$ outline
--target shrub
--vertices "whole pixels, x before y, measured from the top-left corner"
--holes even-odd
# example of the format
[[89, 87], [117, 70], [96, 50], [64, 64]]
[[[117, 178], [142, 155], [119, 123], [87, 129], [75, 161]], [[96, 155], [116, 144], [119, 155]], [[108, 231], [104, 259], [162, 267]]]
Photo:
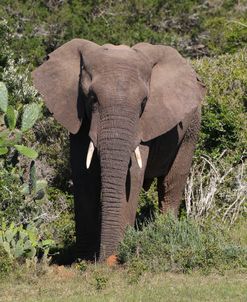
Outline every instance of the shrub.
[[140, 227], [148, 221], [154, 217], [155, 213], [159, 212], [158, 211], [158, 201], [157, 182], [153, 181], [148, 191], [144, 191], [143, 188], [139, 195], [138, 208], [137, 207], [136, 222], [137, 226]]
[[[0, 109], [2, 112], [0, 115], [0, 119], [2, 120], [0, 137], [0, 165], [1, 169], [0, 192], [0, 219], [3, 215], [7, 216], [9, 215], [20, 221], [25, 219], [26, 213], [23, 218], [21, 213], [30, 212], [30, 202], [39, 200], [43, 198], [45, 194], [46, 181], [42, 180], [37, 180], [34, 159], [37, 159], [38, 154], [35, 150], [27, 146], [22, 143], [25, 139], [26, 134], [34, 125], [40, 114], [40, 106], [35, 103], [25, 105], [22, 110], [8, 104], [8, 92], [4, 83], [0, 81]], [[27, 158], [32, 160], [29, 167], [23, 170], [19, 163], [21, 156], [27, 157]], [[26, 172], [28, 176], [24, 177]], [[25, 177], [28, 182], [25, 183]], [[23, 207], [26, 210], [22, 211]]]
[[96, 290], [102, 290], [106, 288], [108, 280], [108, 276], [107, 276], [101, 272], [97, 271], [95, 271], [94, 276], [94, 286]]
[[36, 227], [32, 225], [27, 225], [24, 229], [23, 225], [17, 226], [12, 222], [8, 227], [3, 219], [1, 223], [0, 236], [0, 244], [5, 250], [10, 258], [16, 260], [23, 260], [27, 258], [33, 259], [36, 256], [41, 252], [46, 255], [48, 254], [50, 247], [55, 243], [51, 240], [43, 240], [38, 231]]
[[[36, 159], [38, 155], [36, 151], [23, 145], [18, 144], [23, 140], [23, 136], [25, 132], [32, 128], [39, 116], [40, 112], [40, 108], [38, 104], [34, 103], [25, 106], [23, 109], [22, 120], [19, 119], [20, 110], [16, 110], [12, 105], [8, 105], [8, 92], [6, 87], [4, 83], [0, 81], [0, 110], [4, 113], [0, 115], [0, 118], [2, 122], [1, 126], [0, 143], [0, 155], [4, 155], [10, 152], [11, 147], [16, 149], [19, 153], [32, 159]], [[18, 119], [21, 126], [17, 129]]]
[[[6, 221], [6, 231], [10, 231], [13, 220], [16, 228], [22, 227], [25, 231], [28, 224], [36, 228], [42, 241], [54, 238], [57, 245], [63, 246], [65, 242], [74, 240], [73, 210], [70, 196], [66, 191], [69, 186], [69, 171], [64, 173], [68, 166], [64, 165], [64, 156], [58, 156], [59, 152], [64, 154], [63, 146], [67, 134], [65, 130], [61, 131], [61, 127], [49, 122], [52, 118], [47, 116], [47, 111], [42, 107], [36, 91], [30, 84], [30, 74], [28, 70], [27, 61], [20, 56], [16, 59], [10, 45], [15, 37], [14, 29], [5, 22], [0, 20], [0, 38], [2, 47], [0, 57], [0, 79], [6, 83], [0, 82], [0, 161], [0, 221]], [[40, 155], [34, 150], [38, 146]], [[24, 252], [22, 256], [26, 257], [28, 253]], [[62, 158], [59, 165], [57, 158]], [[37, 125], [36, 120], [42, 116]], [[64, 192], [58, 188], [63, 188]], [[65, 173], [68, 177], [64, 178]]]
[[2, 245], [0, 243], [0, 280], [3, 276], [4, 277], [11, 272], [13, 265], [12, 261], [9, 255]]
[[204, 58], [193, 62], [194, 67], [196, 68], [207, 88], [207, 93], [202, 110], [202, 126], [199, 143], [197, 150], [197, 154], [207, 154], [213, 156], [219, 156], [225, 150], [227, 150], [227, 155], [239, 160], [242, 156], [247, 144], [247, 130], [246, 107], [246, 98], [247, 76], [246, 72], [247, 66], [247, 61], [246, 48], [232, 55], [228, 54], [220, 56], [217, 58]]
[[210, 38], [207, 42], [208, 48], [215, 54], [229, 53], [233, 53], [247, 45], [247, 27], [246, 18], [238, 18], [234, 20], [233, 18], [229, 20], [226, 16], [220, 16], [212, 18], [205, 19], [204, 23], [206, 28], [210, 29]]
[[[79, 37], [95, 41], [100, 44], [111, 43], [132, 45], [141, 41], [168, 44], [177, 48], [182, 54], [192, 57], [207, 55], [212, 57], [192, 62], [209, 90], [203, 107], [202, 130], [197, 150], [197, 155], [206, 158], [218, 158], [223, 152], [224, 156], [216, 173], [210, 164], [194, 166], [194, 176], [200, 178], [201, 173], [205, 190], [213, 188], [212, 184], [216, 184], [216, 190], [211, 196], [212, 208], [218, 215], [221, 208], [220, 215], [234, 222], [237, 216], [233, 213], [243, 212], [244, 207], [238, 207], [242, 199], [234, 199], [239, 191], [237, 170], [240, 166], [247, 140], [246, 113], [246, 89], [247, 85], [246, 70], [246, 50], [242, 49], [246, 43], [246, 8], [241, 1], [180, 1], [176, 4], [172, 1], [91, 1], [84, 3], [80, 1], [16, 1], [2, 0], [0, 6], [0, 40], [1, 44], [0, 63], [0, 80], [6, 84], [8, 92], [8, 106], [4, 105], [0, 121], [0, 153], [0, 218], [4, 217], [9, 227], [13, 220], [17, 226], [34, 224], [43, 238], [54, 238], [59, 246], [74, 240], [73, 209], [71, 198], [72, 189], [68, 159], [68, 133], [56, 123], [47, 110], [42, 107], [39, 121], [28, 130], [26, 124], [22, 120], [31, 117], [30, 111], [34, 111], [33, 118], [28, 121], [31, 125], [37, 116], [37, 112], [34, 108], [40, 101], [35, 90], [30, 84], [30, 69], [41, 63], [45, 55], [72, 38]], [[140, 207], [137, 214], [138, 222], [142, 223], [157, 210], [157, 197], [154, 183], [149, 192], [142, 192], [140, 198]], [[200, 199], [200, 184], [193, 178], [189, 179], [193, 179], [193, 202]], [[38, 155], [26, 148], [36, 149], [38, 144], [39, 154], [34, 163], [22, 154], [34, 157]], [[227, 167], [234, 169], [224, 178], [225, 183], [217, 181]], [[147, 267], [142, 263], [139, 259], [132, 267]], [[1, 83], [1, 96], [3, 100], [6, 90]], [[216, 58], [212, 56], [227, 53], [231, 53]], [[244, 172], [240, 183], [244, 185]], [[203, 212], [210, 216], [208, 210]]]
[[[15, 75], [16, 85], [9, 79], [14, 89], [9, 93], [4, 83], [0, 82], [0, 117], [1, 121], [0, 146], [0, 221], [6, 221], [5, 230], [1, 229], [2, 235], [2, 243], [8, 253], [14, 258], [25, 258], [37, 256], [38, 251], [45, 248], [44, 244], [50, 243], [50, 238], [55, 237], [60, 245], [69, 240], [73, 240], [73, 228], [71, 203], [68, 201], [70, 197], [62, 192], [51, 187], [47, 190], [47, 180], [38, 176], [42, 176], [41, 165], [37, 159], [38, 154], [31, 146], [35, 144], [35, 130], [34, 126], [41, 112], [39, 103], [31, 103], [23, 105], [23, 102], [14, 102], [14, 96], [20, 94], [24, 100], [30, 103], [31, 99], [28, 100], [29, 92], [33, 91], [27, 83], [27, 77], [23, 81], [28, 85], [22, 86], [22, 78]], [[33, 243], [29, 237], [34, 228], [39, 234], [39, 238]], [[23, 89], [28, 88], [24, 94], [19, 93], [17, 90], [19, 83]], [[5, 68], [5, 73], [8, 74], [11, 67]], [[9, 241], [10, 234], [13, 235]]]
[[91, 40], [101, 44], [107, 43], [126, 44], [132, 45], [141, 41], [150, 42], [156, 44], [162, 43], [174, 46], [184, 54], [191, 57], [219, 54], [237, 51], [246, 44], [246, 6], [240, 2], [226, 0], [222, 1], [197, 1], [187, 0], [175, 2], [170, 0], [166, 1], [92, 1], [82, 2], [77, 0], [71, 1], [19, 1], [1, 0], [0, 13], [7, 22], [8, 35], [6, 35], [6, 25], [2, 25], [3, 31], [0, 27], [0, 35], [5, 36], [16, 57], [20, 55], [35, 65], [41, 63], [45, 55], [72, 38], [79, 37]]
[[186, 272], [197, 269], [204, 271], [217, 270], [221, 270], [239, 267], [243, 268], [247, 268], [247, 247], [238, 245], [231, 242], [226, 230], [211, 221], [201, 225], [192, 220], [185, 217], [179, 220], [170, 215], [162, 216], [157, 216], [155, 220], [140, 231], [129, 228], [124, 239], [120, 244], [118, 256], [121, 262], [131, 266], [133, 261], [138, 261], [140, 268], [140, 263], [149, 270], [154, 271], [163, 271]]

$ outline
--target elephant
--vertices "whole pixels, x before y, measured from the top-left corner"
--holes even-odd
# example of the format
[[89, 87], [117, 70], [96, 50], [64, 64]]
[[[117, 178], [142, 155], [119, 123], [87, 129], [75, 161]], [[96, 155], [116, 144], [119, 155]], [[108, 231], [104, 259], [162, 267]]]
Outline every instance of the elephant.
[[157, 186], [160, 212], [172, 211], [176, 216], [180, 206], [180, 202], [190, 168], [200, 126], [201, 114], [201, 102], [204, 97], [206, 88], [188, 62], [173, 47], [162, 45], [154, 45], [144, 42], [131, 46], [106, 44], [102, 46], [84, 39], [73, 39], [49, 54], [47, 60], [32, 72], [34, 85], [43, 98], [49, 110], [57, 121], [70, 132], [70, 156], [74, 193], [77, 257], [82, 259], [103, 261], [116, 254], [118, 246], [124, 235], [127, 225], [134, 225], [139, 196], [142, 187], [147, 191], [154, 178], [157, 178]]

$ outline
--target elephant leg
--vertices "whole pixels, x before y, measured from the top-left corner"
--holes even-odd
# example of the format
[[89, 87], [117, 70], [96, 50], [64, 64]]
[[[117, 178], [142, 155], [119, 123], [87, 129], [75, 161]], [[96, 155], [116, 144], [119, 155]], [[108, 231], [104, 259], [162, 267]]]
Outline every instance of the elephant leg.
[[76, 242], [77, 258], [89, 260], [93, 260], [98, 257], [100, 244], [100, 172], [99, 163], [96, 152], [94, 152], [93, 158], [89, 169], [86, 169], [86, 157], [89, 144], [89, 139], [86, 132], [82, 131], [75, 135], [71, 135], [70, 141], [72, 174], [74, 186], [74, 196], [75, 218]]
[[159, 207], [161, 212], [166, 213], [170, 211], [177, 215], [179, 211], [181, 200], [187, 177], [188, 177], [192, 161], [195, 146], [197, 139], [200, 126], [200, 121], [198, 115], [192, 122], [190, 126], [187, 130], [183, 139], [179, 147], [176, 155], [167, 175], [165, 176], [158, 177], [157, 187], [158, 191]]

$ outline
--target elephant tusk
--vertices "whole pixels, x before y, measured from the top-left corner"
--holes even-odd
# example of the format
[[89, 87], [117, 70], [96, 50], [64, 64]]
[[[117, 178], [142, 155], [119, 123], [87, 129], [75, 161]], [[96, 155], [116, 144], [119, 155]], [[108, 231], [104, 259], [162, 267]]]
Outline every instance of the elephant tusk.
[[135, 150], [135, 154], [137, 161], [138, 164], [141, 170], [142, 167], [142, 158], [141, 157], [139, 145]]
[[94, 146], [93, 142], [91, 140], [90, 142], [87, 155], [86, 162], [86, 168], [89, 169], [91, 162], [95, 147]]

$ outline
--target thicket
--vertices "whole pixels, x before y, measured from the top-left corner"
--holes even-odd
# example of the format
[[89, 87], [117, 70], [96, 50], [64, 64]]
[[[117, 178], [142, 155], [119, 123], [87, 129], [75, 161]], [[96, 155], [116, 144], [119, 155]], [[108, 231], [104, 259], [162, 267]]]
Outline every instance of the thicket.
[[[47, 54], [65, 42], [76, 37], [88, 39], [100, 44], [108, 43], [132, 45], [141, 41], [172, 45], [191, 61], [207, 88], [207, 94], [202, 109], [202, 127], [192, 170], [188, 182], [184, 199], [188, 212], [182, 209], [181, 213], [206, 224], [208, 220], [234, 224], [234, 227], [246, 218], [247, 173], [246, 168], [247, 124], [246, 114], [247, 102], [247, 5], [245, 0], [206, 1], [202, 0], [170, 1], [151, 0], [139, 1], [102, 1], [59, 0], [21, 1], [2, 0], [0, 6], [0, 145], [0, 245], [6, 248], [0, 250], [0, 272], [7, 272], [14, 258], [20, 261], [31, 255], [32, 259], [45, 253], [51, 248], [69, 246], [74, 240], [72, 189], [69, 165], [68, 133], [56, 123], [45, 107], [32, 85], [30, 78], [30, 71], [44, 60]], [[221, 264], [230, 261], [228, 247], [231, 241], [217, 242], [218, 231], [214, 229], [215, 225], [208, 231], [212, 242], [205, 242], [207, 235], [198, 223], [187, 220], [175, 221], [170, 218], [159, 218], [141, 231], [130, 230], [127, 234], [120, 251], [120, 258], [135, 267], [136, 256], [143, 267], [151, 268], [153, 262], [152, 255], [161, 258], [161, 254], [154, 253], [158, 245], [150, 239], [153, 235], [162, 244], [164, 255], [164, 269], [172, 269], [184, 271], [202, 266], [206, 258], [216, 265], [216, 260], [208, 255], [212, 252], [211, 248], [217, 250], [215, 257], [222, 258]], [[157, 212], [157, 196], [154, 183], [148, 192], [141, 192], [137, 217], [139, 226]], [[235, 247], [231, 250], [238, 264], [242, 262], [245, 243], [241, 242], [241, 247]], [[198, 246], [193, 247], [181, 239], [184, 235], [190, 241], [190, 236], [197, 238], [200, 246], [206, 245], [201, 251]], [[174, 231], [169, 238], [174, 237], [173, 248], [170, 241], [165, 241], [168, 224]], [[146, 241], [155, 243], [146, 250]], [[9, 256], [9, 260], [3, 261], [6, 252]], [[185, 252], [180, 255], [186, 244]], [[32, 232], [38, 235], [33, 237]], [[191, 258], [190, 264], [186, 264]]]
[[189, 272], [195, 269], [198, 269], [206, 273], [213, 271], [223, 271], [226, 269], [241, 269], [246, 270], [247, 266], [247, 246], [242, 245], [233, 240], [224, 226], [212, 221], [206, 223], [200, 224], [189, 218], [183, 217], [178, 221], [173, 215], [169, 214], [165, 216], [159, 214], [154, 221], [146, 225], [144, 229], [140, 230], [128, 229], [126, 235], [119, 248], [119, 258], [120, 262], [128, 264], [128, 268], [133, 273], [135, 277], [147, 270], [157, 272], [165, 271], [182, 272]]
[[160, 43], [175, 46], [182, 54], [192, 57], [229, 53], [233, 53], [245, 45], [247, 41], [246, 12], [246, 0], [226, 0], [222, 1], [188, 0], [182, 1], [164, 0], [125, 1], [119, 0], [115, 1], [101, 0], [88, 1], [72, 0], [45, 0], [35, 1], [31, 0], [21, 1], [1, 0], [0, 15], [6, 20], [14, 30], [15, 39], [11, 41], [11, 48], [17, 50], [16, 56], [22, 55], [35, 64], [40, 63], [47, 54], [63, 43], [75, 37], [88, 39], [100, 44], [109, 43], [119, 44], [123, 43], [132, 45], [141, 41], [145, 41], [157, 44]]

